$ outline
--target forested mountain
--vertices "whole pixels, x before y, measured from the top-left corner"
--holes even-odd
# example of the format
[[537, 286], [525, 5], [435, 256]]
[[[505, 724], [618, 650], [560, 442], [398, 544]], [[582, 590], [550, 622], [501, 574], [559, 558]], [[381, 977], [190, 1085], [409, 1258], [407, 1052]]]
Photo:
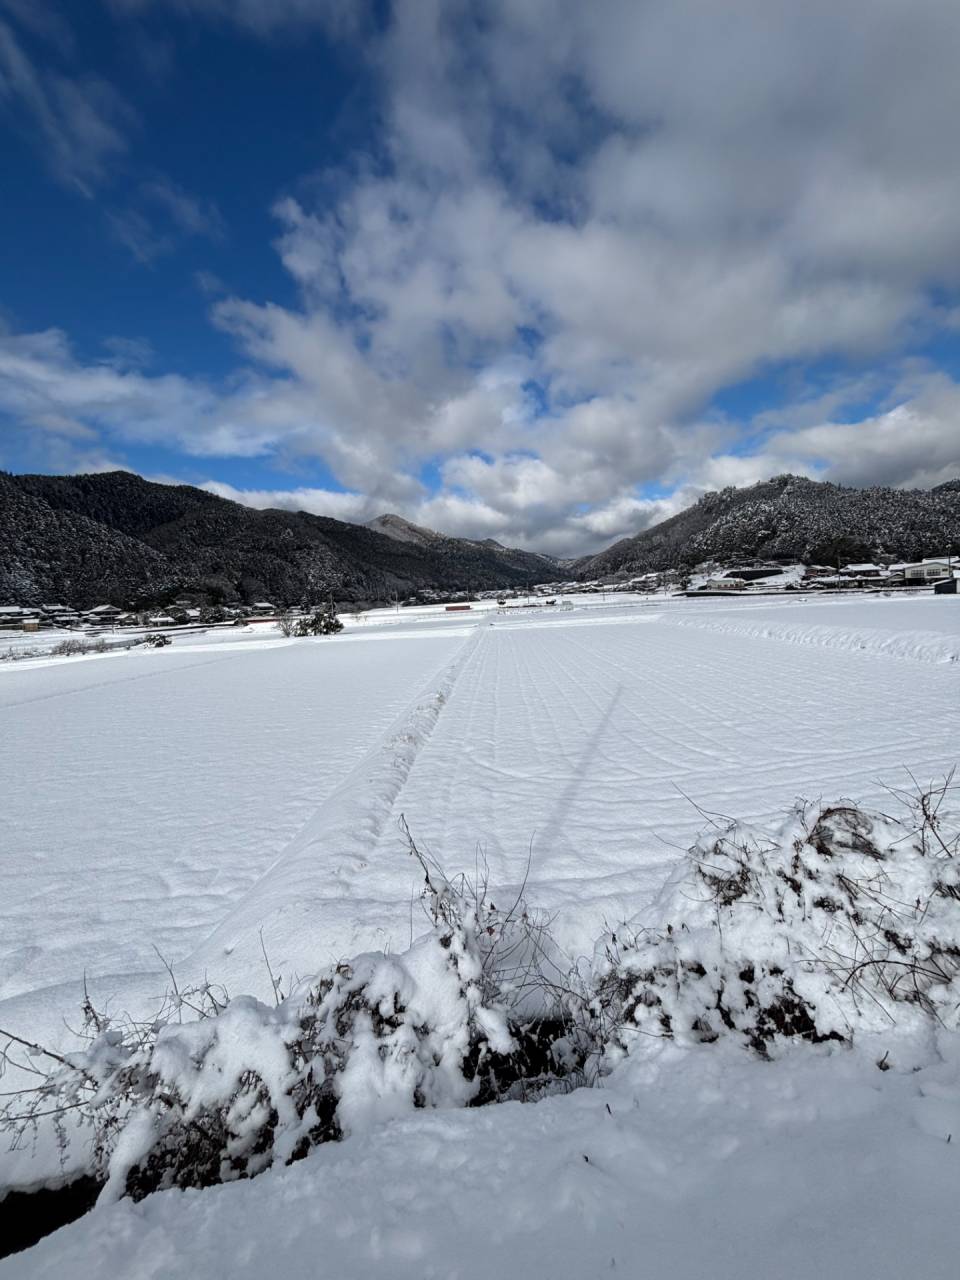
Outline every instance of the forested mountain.
[[368, 523], [367, 527], [398, 541], [428, 548], [435, 553], [457, 560], [465, 554], [474, 555], [480, 550], [498, 564], [516, 571], [524, 583], [540, 581], [554, 574], [559, 562], [548, 556], [504, 546], [492, 538], [476, 541], [455, 538], [410, 522], [395, 514], [385, 514]]
[[929, 490], [855, 489], [784, 474], [753, 486], [706, 493], [694, 506], [635, 536], [620, 541], [602, 553], [574, 562], [576, 577], [586, 580], [617, 572], [644, 572], [689, 566], [711, 558], [728, 562], [754, 558], [785, 557], [808, 563], [863, 561], [882, 554], [906, 560], [960, 551], [960, 478]]
[[154, 484], [126, 471], [76, 476], [0, 475], [0, 600], [31, 604], [52, 600], [74, 604], [154, 602], [183, 590], [201, 591], [213, 601], [266, 599], [279, 603], [319, 599], [332, 593], [340, 600], [382, 600], [426, 589], [441, 591], [521, 585], [552, 576], [556, 566], [548, 558], [439, 535], [423, 543], [400, 539], [370, 528], [303, 513], [252, 509], [192, 487]]
[[163, 555], [143, 542], [77, 511], [53, 506], [19, 483], [23, 478], [0, 473], [0, 603], [36, 604], [41, 602], [91, 604], [107, 600], [147, 597], [161, 598], [175, 586], [176, 577]]
[[[503, 547], [491, 539], [482, 542], [452, 538], [389, 514], [363, 526], [298, 512], [252, 509], [193, 487], [154, 484], [126, 471], [76, 476], [0, 475], [0, 603], [159, 603], [183, 591], [202, 592], [210, 602], [269, 600], [279, 604], [333, 595], [339, 600], [385, 600], [426, 590], [446, 592], [523, 586], [556, 578], [561, 566], [549, 557]], [[786, 475], [747, 488], [708, 493], [689, 509], [596, 555], [562, 566], [583, 580], [621, 572], [635, 573], [687, 566], [709, 559], [731, 562], [753, 558], [781, 557], [830, 564], [885, 555], [906, 559], [960, 552], [960, 479], [930, 490], [854, 489]]]

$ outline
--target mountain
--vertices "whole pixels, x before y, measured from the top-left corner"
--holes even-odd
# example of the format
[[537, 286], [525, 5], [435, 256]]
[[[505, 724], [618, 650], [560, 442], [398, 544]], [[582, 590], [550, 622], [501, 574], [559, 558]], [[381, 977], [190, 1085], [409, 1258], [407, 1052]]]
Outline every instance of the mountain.
[[176, 578], [164, 556], [138, 539], [111, 528], [77, 510], [54, 507], [17, 483], [20, 478], [0, 473], [0, 603], [96, 603], [105, 600], [105, 588], [112, 599], [144, 596], [161, 597], [173, 589]]
[[490, 557], [491, 561], [513, 575], [518, 575], [524, 584], [548, 579], [556, 574], [559, 562], [549, 556], [506, 547], [491, 538], [480, 541], [455, 538], [412, 523], [395, 514], [385, 514], [369, 522], [366, 527], [403, 542], [429, 548], [435, 554], [454, 560], [475, 556], [478, 552]]
[[746, 559], [781, 557], [809, 563], [835, 564], [838, 558], [846, 562], [887, 555], [907, 560], [960, 551], [960, 478], [930, 490], [856, 489], [783, 474], [752, 486], [707, 493], [692, 507], [636, 536], [619, 541], [601, 554], [575, 561], [572, 572], [582, 581], [620, 572], [645, 572], [690, 566], [705, 560], [737, 561]]
[[402, 542], [406, 542], [423, 546], [436, 545], [444, 540], [444, 536], [433, 530], [415, 524], [398, 515], [388, 513], [375, 518], [367, 523], [366, 527]]
[[[364, 527], [301, 512], [254, 510], [190, 486], [157, 485], [125, 471], [92, 475], [54, 476], [0, 474], [0, 603], [161, 603], [184, 591], [202, 593], [211, 601], [270, 599], [280, 604], [334, 595], [341, 600], [385, 600], [426, 590], [441, 592], [519, 587], [556, 577], [561, 565], [549, 557], [504, 547], [492, 539], [477, 541], [449, 537], [387, 513]], [[929, 490], [855, 489], [784, 475], [753, 486], [705, 494], [694, 506], [644, 532], [562, 569], [582, 579], [682, 567], [710, 559], [725, 561], [777, 557], [830, 564], [885, 555], [908, 559], [950, 552], [960, 555], [960, 478]]]
[[556, 565], [549, 558], [425, 532], [422, 541], [301, 512], [254, 510], [190, 486], [157, 485], [126, 471], [74, 476], [0, 475], [0, 599], [32, 604], [54, 599], [82, 606], [103, 602], [158, 602], [184, 591], [202, 592], [213, 601], [268, 599], [280, 603], [322, 598], [331, 593], [341, 600], [382, 600], [427, 589], [443, 592], [517, 586], [550, 576]]

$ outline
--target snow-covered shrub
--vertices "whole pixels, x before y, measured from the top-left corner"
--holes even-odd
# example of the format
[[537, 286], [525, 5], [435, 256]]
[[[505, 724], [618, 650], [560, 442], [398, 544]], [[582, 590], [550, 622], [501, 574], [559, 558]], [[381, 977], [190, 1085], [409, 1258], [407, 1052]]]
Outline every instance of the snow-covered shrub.
[[53, 656], [66, 656], [85, 655], [91, 653], [104, 653], [109, 648], [103, 636], [95, 640], [88, 640], [81, 637], [71, 636], [57, 643], [50, 651]]
[[105, 1196], [142, 1196], [157, 1188], [197, 1186], [254, 1175], [271, 1164], [294, 1161], [315, 1145], [422, 1108], [467, 1107], [512, 1097], [536, 1098], [549, 1089], [590, 1082], [647, 1035], [700, 1044], [729, 1036], [766, 1058], [792, 1040], [849, 1042], [874, 1032], [925, 1033], [938, 1023], [960, 1030], [960, 826], [945, 815], [951, 780], [938, 791], [917, 795], [899, 820], [847, 804], [798, 807], [773, 834], [736, 823], [703, 835], [647, 914], [603, 936], [590, 966], [580, 972], [557, 951], [547, 920], [527, 911], [521, 888], [506, 907], [494, 905], [482, 868], [474, 881], [447, 878], [402, 829], [423, 873], [429, 930], [403, 954], [367, 953], [330, 967], [269, 1005], [247, 996], [232, 999], [210, 986], [174, 992], [150, 1022], [110, 1021], [84, 1005], [90, 1045], [78, 1054], [58, 1055], [9, 1034], [0, 1062], [16, 1047], [41, 1079], [38, 1088], [0, 1107], [0, 1126], [21, 1137], [43, 1117], [52, 1117], [65, 1143], [71, 1121], [89, 1127], [93, 1173], [106, 1182]]
[[21, 647], [15, 648], [11, 646], [4, 651], [0, 652], [0, 661], [12, 662], [39, 657], [44, 655], [44, 650], [37, 646]]
[[193, 1020], [173, 1020], [170, 1008], [152, 1024], [103, 1024], [87, 1050], [67, 1056], [35, 1093], [34, 1113], [82, 1111], [93, 1129], [96, 1173], [107, 1179], [107, 1198], [130, 1193], [135, 1199], [164, 1186], [200, 1186], [256, 1174], [275, 1161], [290, 1162], [316, 1143], [365, 1128], [418, 1107], [467, 1106], [481, 1089], [480, 1071], [488, 1057], [507, 1055], [515, 1048], [502, 1011], [481, 999], [481, 962], [473, 941], [463, 930], [434, 930], [401, 956], [368, 952], [300, 986], [273, 1008], [251, 997], [207, 1001]]
[[335, 634], [343, 630], [343, 624], [337, 615], [335, 607], [331, 605], [315, 609], [312, 614], [304, 614], [292, 623], [292, 634], [299, 637]]
[[[461, 1107], [498, 1099], [523, 1078], [539, 1082], [571, 1064], [569, 1044], [562, 1064], [554, 1066], [543, 1043], [545, 1021], [519, 1013], [531, 1006], [522, 975], [523, 956], [542, 946], [519, 897], [510, 911], [500, 911], [464, 881], [454, 886], [410, 844], [426, 874], [424, 895], [432, 928], [404, 954], [366, 953], [300, 984], [273, 1008], [251, 997], [229, 998], [209, 987], [172, 995], [150, 1023], [110, 1022], [85, 1004], [91, 1043], [84, 1051], [60, 1057], [10, 1036], [38, 1062], [45, 1057], [56, 1064], [29, 1101], [7, 1109], [0, 1123], [20, 1134], [43, 1115], [80, 1119], [92, 1130], [93, 1172], [106, 1181], [105, 1197], [141, 1197], [156, 1189], [205, 1185], [254, 1175], [274, 1162], [288, 1162], [305, 1154], [314, 1144], [365, 1129], [416, 1108]], [[564, 1025], [552, 1019], [548, 1029], [553, 1038], [565, 1033]]]
[[86, 642], [78, 637], [68, 637], [57, 644], [52, 648], [51, 653], [56, 656], [71, 656], [81, 654], [88, 652]]
[[868, 813], [852, 805], [800, 806], [773, 835], [738, 823], [700, 838], [647, 917], [609, 933], [597, 947], [592, 1014], [601, 1022], [603, 1038], [627, 1050], [638, 1033], [702, 1042], [735, 1035], [763, 1056], [770, 1056], [788, 1039], [852, 1041], [856, 1031], [906, 1030], [934, 1019], [960, 1028], [960, 835], [939, 812], [950, 785], [913, 800], [904, 819]]

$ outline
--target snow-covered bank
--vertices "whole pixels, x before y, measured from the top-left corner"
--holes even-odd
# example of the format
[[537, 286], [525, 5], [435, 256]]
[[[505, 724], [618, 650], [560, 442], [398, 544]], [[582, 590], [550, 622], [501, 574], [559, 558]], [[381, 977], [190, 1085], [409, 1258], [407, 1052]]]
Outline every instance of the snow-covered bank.
[[757, 1063], [722, 1045], [683, 1050], [663, 1043], [619, 1071], [602, 1090], [584, 1090], [529, 1106], [512, 1103], [479, 1110], [418, 1113], [374, 1132], [320, 1148], [305, 1161], [254, 1180], [198, 1191], [158, 1193], [143, 1202], [108, 1205], [0, 1266], [0, 1275], [23, 1280], [69, 1276], [74, 1280], [210, 1277], [255, 1280], [271, 1274], [291, 1280], [422, 1280], [427, 1277], [487, 1280], [491, 1275], [583, 1280], [610, 1275], [669, 1276], [674, 1280], [811, 1280], [954, 1279], [960, 1240], [955, 1191], [960, 1179], [960, 1070], [954, 1041], [940, 1062], [915, 1073], [881, 1072], [849, 1051], [800, 1048], [778, 1063]]

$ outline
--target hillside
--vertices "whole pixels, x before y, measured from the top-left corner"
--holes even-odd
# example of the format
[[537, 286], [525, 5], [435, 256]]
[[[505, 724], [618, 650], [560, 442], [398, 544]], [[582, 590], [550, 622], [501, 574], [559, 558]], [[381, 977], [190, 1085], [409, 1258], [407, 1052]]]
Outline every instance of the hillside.
[[96, 603], [103, 600], [107, 587], [111, 598], [161, 597], [175, 587], [175, 574], [164, 556], [143, 542], [82, 513], [80, 509], [54, 507], [17, 482], [21, 478], [0, 474], [0, 603], [15, 602], [29, 603], [60, 602]]
[[341, 600], [385, 599], [422, 590], [490, 589], [524, 584], [550, 575], [555, 566], [548, 558], [435, 535], [437, 542], [416, 543], [369, 528], [300, 512], [252, 509], [192, 487], [154, 484], [126, 471], [76, 476], [0, 475], [0, 540], [9, 552], [0, 563], [0, 599], [32, 604], [54, 598], [78, 605], [160, 599], [184, 590], [202, 591], [212, 601], [268, 599], [286, 603], [333, 594]]
[[386, 513], [366, 523], [366, 527], [402, 542], [407, 542], [422, 546], [435, 545], [444, 541], [444, 536], [438, 532], [415, 524], [396, 514]]
[[960, 551], [960, 480], [951, 481], [931, 490], [855, 489], [784, 474], [752, 486], [706, 493], [694, 506], [636, 536], [622, 540], [599, 554], [576, 561], [573, 570], [582, 581], [617, 572], [646, 572], [689, 566], [711, 558], [727, 562], [753, 558], [784, 557], [809, 563], [864, 560], [883, 554], [905, 559]]
[[555, 572], [558, 562], [549, 556], [504, 546], [492, 538], [476, 541], [455, 538], [413, 523], [396, 514], [385, 514], [369, 522], [366, 527], [401, 542], [429, 548], [435, 553], [455, 560], [466, 555], [474, 556], [478, 551], [490, 556], [494, 562], [520, 574], [524, 583], [541, 580], [544, 575]]

